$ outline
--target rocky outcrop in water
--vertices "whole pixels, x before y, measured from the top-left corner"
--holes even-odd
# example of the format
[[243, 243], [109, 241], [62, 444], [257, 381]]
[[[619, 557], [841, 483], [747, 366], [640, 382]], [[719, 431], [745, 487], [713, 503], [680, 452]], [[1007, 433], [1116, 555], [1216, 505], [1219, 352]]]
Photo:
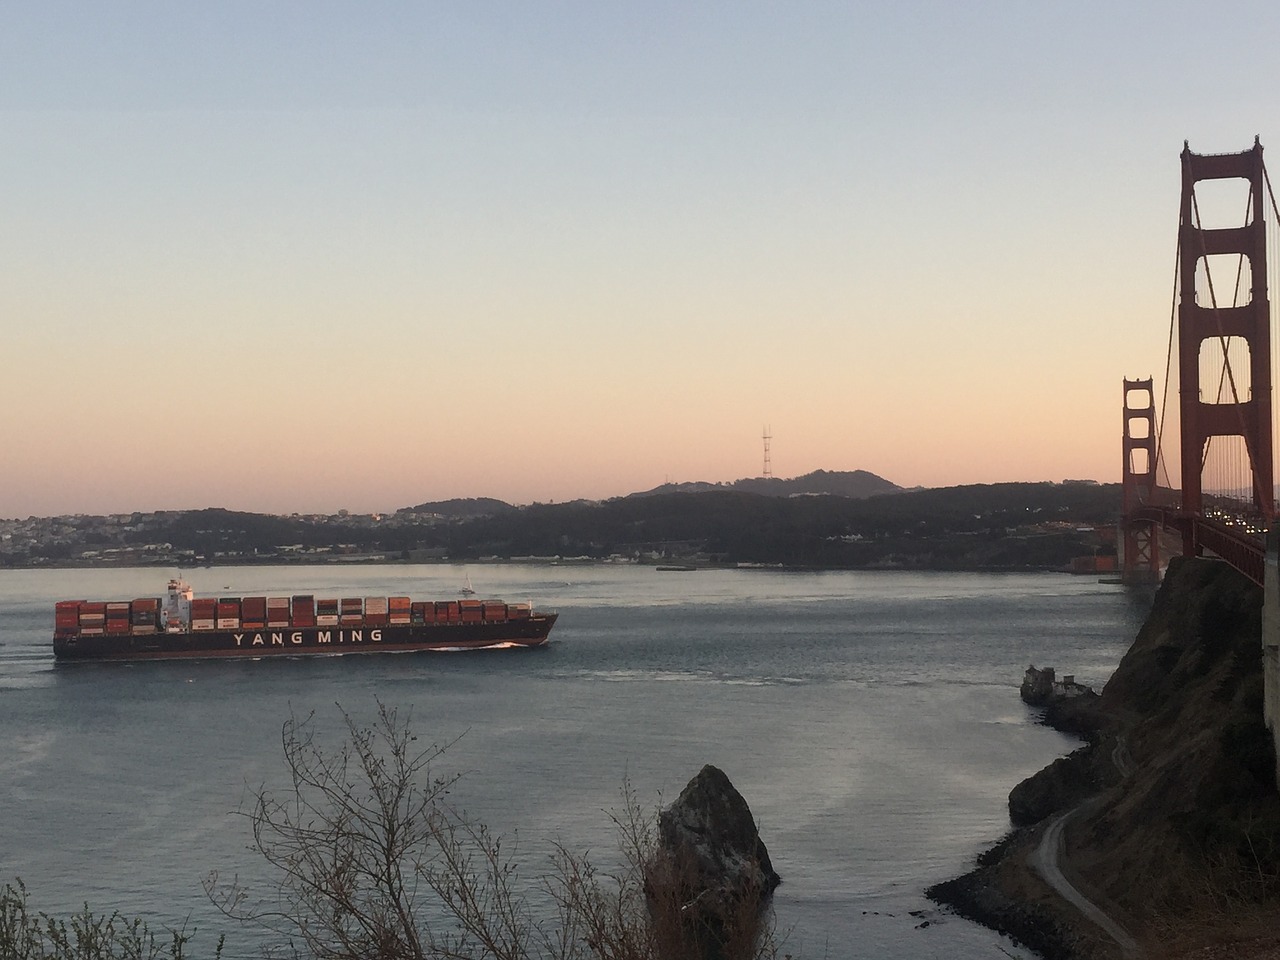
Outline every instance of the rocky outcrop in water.
[[762, 911], [779, 881], [747, 803], [722, 770], [708, 764], [689, 782], [674, 803], [660, 813], [658, 850], [646, 869], [646, 891], [656, 927], [679, 943], [675, 955], [713, 959], [746, 955], [762, 929]]
[[1054, 683], [1056, 678], [1054, 668], [1037, 669], [1033, 664], [1028, 667], [1020, 687], [1020, 697], [1026, 703], [1033, 706], [1039, 706], [1047, 703], [1053, 694]]
[[1047, 725], [1065, 732], [1073, 733], [1091, 742], [1103, 723], [1100, 698], [1091, 687], [1077, 683], [1071, 674], [1058, 681], [1054, 667], [1039, 669], [1032, 665], [1027, 669], [1020, 687], [1020, 697], [1026, 704], [1042, 709], [1042, 721]]

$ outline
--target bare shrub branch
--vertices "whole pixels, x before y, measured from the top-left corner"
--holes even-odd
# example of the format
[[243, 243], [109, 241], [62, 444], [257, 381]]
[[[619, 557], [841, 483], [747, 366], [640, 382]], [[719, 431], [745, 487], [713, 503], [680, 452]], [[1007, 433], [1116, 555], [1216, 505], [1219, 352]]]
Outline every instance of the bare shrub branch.
[[[183, 929], [168, 931], [168, 938], [156, 936], [141, 919], [125, 917], [117, 911], [109, 915], [95, 915], [87, 905], [67, 921], [42, 912], [31, 913], [27, 891], [21, 880], [0, 889], [0, 960], [162, 960], [185, 960], [191, 936]], [[221, 956], [224, 942], [220, 938], [215, 949], [215, 960]]]
[[236, 877], [224, 883], [215, 872], [204, 882], [207, 894], [224, 915], [270, 929], [278, 952], [319, 960], [687, 960], [712, 956], [730, 960], [753, 960], [774, 955], [772, 935], [755, 899], [743, 898], [741, 915], [728, 922], [710, 954], [689, 933], [691, 876], [676, 876], [680, 868], [658, 853], [652, 818], [646, 816], [628, 783], [623, 786], [623, 812], [614, 815], [624, 864], [617, 874], [602, 876], [588, 860], [558, 845], [552, 857], [552, 875], [541, 880], [556, 907], [556, 921], [535, 922], [516, 865], [514, 846], [453, 806], [447, 796], [458, 777], [435, 775], [432, 768], [451, 744], [420, 746], [410, 730], [411, 717], [379, 703], [376, 721], [364, 727], [343, 711], [346, 739], [339, 749], [326, 749], [317, 742], [312, 716], [291, 716], [282, 729], [282, 746], [291, 781], [282, 798], [260, 787], [242, 814], [250, 821], [254, 848], [273, 869], [276, 878], [267, 897], [252, 898]]

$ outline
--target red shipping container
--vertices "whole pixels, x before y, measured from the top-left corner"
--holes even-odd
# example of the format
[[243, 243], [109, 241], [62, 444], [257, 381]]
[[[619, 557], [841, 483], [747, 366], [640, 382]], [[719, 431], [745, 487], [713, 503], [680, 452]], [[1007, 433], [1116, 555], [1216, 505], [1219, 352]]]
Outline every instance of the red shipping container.
[[294, 595], [292, 606], [292, 626], [297, 627], [315, 627], [315, 600], [314, 595]]
[[72, 636], [78, 633], [80, 624], [80, 607], [83, 601], [60, 601], [55, 604], [55, 636]]
[[65, 628], [78, 627], [80, 620], [80, 608], [82, 601], [61, 601], [55, 604], [55, 626]]
[[288, 597], [280, 598], [267, 598], [267, 626], [272, 627], [286, 627], [290, 625], [291, 609], [291, 601]]

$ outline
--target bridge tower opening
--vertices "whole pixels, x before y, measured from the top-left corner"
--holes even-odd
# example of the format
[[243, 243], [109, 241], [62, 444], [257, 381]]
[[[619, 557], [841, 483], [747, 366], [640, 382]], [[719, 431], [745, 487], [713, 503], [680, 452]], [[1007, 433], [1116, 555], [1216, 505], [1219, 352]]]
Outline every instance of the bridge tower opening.
[[[1184, 516], [1200, 517], [1232, 508], [1220, 488], [1205, 490], [1204, 479], [1210, 444], [1215, 437], [1235, 438], [1220, 446], [1242, 446], [1248, 471], [1239, 508], [1269, 523], [1274, 517], [1272, 426], [1272, 382], [1264, 200], [1265, 175], [1261, 145], [1256, 139], [1252, 149], [1237, 154], [1194, 154], [1184, 142], [1179, 240], [1178, 357], [1182, 506]], [[1249, 191], [1245, 225], [1236, 227], [1204, 227], [1195, 190], [1198, 182], [1235, 179], [1245, 180]], [[1201, 551], [1193, 523], [1183, 526], [1184, 554], [1195, 555]], [[1213, 265], [1231, 263], [1230, 274], [1215, 279]], [[1212, 363], [1203, 363], [1202, 356], [1214, 357]]]
[[1150, 518], [1139, 516], [1139, 508], [1154, 503], [1156, 484], [1156, 421], [1153, 378], [1123, 381], [1123, 443], [1124, 463], [1122, 477], [1123, 510], [1122, 535], [1122, 577], [1125, 583], [1136, 584], [1157, 582], [1160, 568], [1159, 524]]

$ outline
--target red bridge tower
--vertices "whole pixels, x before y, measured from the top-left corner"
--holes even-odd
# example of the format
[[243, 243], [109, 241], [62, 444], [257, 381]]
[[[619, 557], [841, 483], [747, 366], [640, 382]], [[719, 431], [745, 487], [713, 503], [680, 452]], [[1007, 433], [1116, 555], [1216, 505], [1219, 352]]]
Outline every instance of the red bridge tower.
[[[1214, 436], [1241, 436], [1251, 465], [1253, 508], [1268, 521], [1274, 516], [1270, 347], [1262, 147], [1256, 139], [1253, 148], [1239, 154], [1197, 155], [1184, 142], [1182, 174], [1178, 324], [1180, 400], [1182, 509], [1185, 515], [1204, 515], [1202, 476], [1206, 445]], [[1250, 192], [1250, 221], [1241, 227], [1209, 229], [1200, 226], [1194, 188], [1198, 181], [1233, 178], [1246, 179]], [[1249, 350], [1249, 391], [1242, 397], [1228, 362], [1222, 374], [1230, 395], [1224, 398], [1222, 385], [1201, 387], [1201, 351], [1205, 340], [1218, 339], [1225, 357], [1230, 338], [1243, 339]], [[1206, 258], [1224, 254], [1243, 256], [1248, 263], [1252, 286], [1249, 301], [1240, 305], [1219, 305]], [[1183, 551], [1191, 555], [1200, 551], [1188, 527]], [[1197, 292], [1197, 273], [1208, 280], [1206, 288]], [[1199, 302], [1198, 293], [1209, 302]]]
[[1156, 486], [1156, 459], [1155, 412], [1153, 380], [1149, 378], [1142, 380], [1124, 380], [1123, 445], [1124, 461], [1122, 477], [1123, 511], [1123, 559], [1122, 578], [1127, 583], [1157, 582], [1160, 568], [1159, 523], [1148, 517], [1138, 516], [1139, 508], [1153, 504]]

